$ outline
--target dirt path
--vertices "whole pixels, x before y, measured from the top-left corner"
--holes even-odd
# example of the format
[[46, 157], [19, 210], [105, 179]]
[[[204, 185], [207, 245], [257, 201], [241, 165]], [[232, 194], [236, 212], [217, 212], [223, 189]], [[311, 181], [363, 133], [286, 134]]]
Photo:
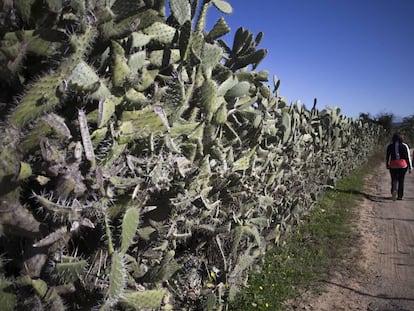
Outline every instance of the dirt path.
[[337, 273], [323, 285], [323, 292], [319, 295], [304, 293], [302, 302], [294, 305], [291, 310], [326, 311], [346, 310], [377, 311], [414, 311], [414, 172], [406, 175], [404, 200], [400, 201], [392, 201], [390, 195], [390, 175], [383, 164], [368, 181], [363, 192], [365, 197], [360, 206], [360, 215], [357, 227], [362, 237], [360, 248], [361, 255], [353, 269]]

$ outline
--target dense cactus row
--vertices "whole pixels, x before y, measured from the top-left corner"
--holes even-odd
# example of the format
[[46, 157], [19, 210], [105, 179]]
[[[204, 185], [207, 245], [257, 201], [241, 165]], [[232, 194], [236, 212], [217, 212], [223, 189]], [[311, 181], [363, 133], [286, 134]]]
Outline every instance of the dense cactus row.
[[211, 30], [206, 30], [206, 17], [211, 5], [225, 14], [232, 12], [230, 4], [223, 0], [109, 0], [2, 0], [0, 19], [0, 73], [2, 125], [0, 129], [0, 218], [1, 230], [0, 303], [4, 310], [78, 310], [80, 306], [99, 310], [148, 309], [223, 309], [246, 278], [247, 272], [269, 246], [277, 244], [281, 236], [311, 208], [319, 193], [364, 160], [381, 131], [370, 124], [343, 117], [337, 108], [319, 111], [315, 105], [310, 111], [299, 103], [289, 105], [278, 93], [279, 81], [275, 77], [272, 91], [268, 85], [268, 71], [254, 71], [266, 54], [266, 49], [257, 49], [262, 37], [240, 27], [236, 32], [232, 46], [219, 39], [231, 30], [222, 17]]

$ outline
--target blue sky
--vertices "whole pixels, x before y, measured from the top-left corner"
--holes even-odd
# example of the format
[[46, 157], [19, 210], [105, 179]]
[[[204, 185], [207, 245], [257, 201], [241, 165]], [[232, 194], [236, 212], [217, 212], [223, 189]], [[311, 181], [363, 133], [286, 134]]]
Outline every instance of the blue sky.
[[386, 113], [391, 113], [398, 117], [414, 115], [414, 0], [241, 0], [226, 0], [233, 6], [233, 12], [228, 15], [220, 13], [214, 8], [209, 9], [208, 28], [212, 26], [222, 15], [233, 31], [223, 39], [231, 46], [235, 31], [242, 26], [256, 34], [261, 31], [265, 34], [259, 48], [269, 49], [268, 55], [256, 70], [267, 69], [270, 73], [270, 83], [274, 74], [282, 81], [278, 92], [290, 102], [300, 101], [311, 109], [315, 96], [318, 101], [317, 108], [340, 107], [343, 115], [350, 117], [358, 117], [360, 113], [368, 113], [373, 117]]

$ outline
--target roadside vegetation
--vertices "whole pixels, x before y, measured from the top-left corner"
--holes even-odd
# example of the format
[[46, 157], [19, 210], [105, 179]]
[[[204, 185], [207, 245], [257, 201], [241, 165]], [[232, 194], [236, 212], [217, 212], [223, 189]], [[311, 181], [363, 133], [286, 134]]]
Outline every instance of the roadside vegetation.
[[413, 115], [403, 118], [403, 120], [400, 126], [400, 129], [403, 134], [405, 137], [406, 142], [409, 143], [410, 147], [414, 147], [414, 113]]
[[[273, 249], [266, 253], [259, 267], [249, 275], [249, 279], [244, 289], [239, 293], [231, 306], [231, 310], [285, 310], [283, 306], [288, 299], [297, 299], [302, 290], [311, 288], [318, 291], [317, 283], [329, 279], [330, 271], [344, 269], [356, 269], [352, 265], [359, 253], [352, 247], [358, 244], [359, 234], [354, 230], [357, 219], [357, 208], [364, 195], [363, 187], [366, 179], [381, 163], [383, 159], [382, 149], [379, 149], [365, 164], [351, 172], [348, 176], [337, 182], [336, 186], [322, 195], [314, 209], [304, 219], [298, 228]], [[351, 253], [354, 258], [350, 260], [344, 260], [349, 258]]]

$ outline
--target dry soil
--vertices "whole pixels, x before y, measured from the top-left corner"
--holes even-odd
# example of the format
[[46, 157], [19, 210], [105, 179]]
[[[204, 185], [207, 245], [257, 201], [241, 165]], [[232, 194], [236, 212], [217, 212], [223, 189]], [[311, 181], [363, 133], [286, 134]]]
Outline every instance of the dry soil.
[[321, 283], [321, 292], [317, 293], [313, 291], [304, 292], [299, 300], [289, 305], [288, 310], [329, 311], [343, 310], [378, 311], [414, 311], [414, 172], [406, 175], [404, 196], [402, 200], [392, 201], [390, 193], [390, 177], [385, 165], [381, 165], [367, 180], [366, 185], [361, 191], [364, 198], [358, 207], [358, 220], [355, 228], [361, 237], [354, 250], [347, 257], [349, 269], [338, 269], [332, 275], [331, 279]]

